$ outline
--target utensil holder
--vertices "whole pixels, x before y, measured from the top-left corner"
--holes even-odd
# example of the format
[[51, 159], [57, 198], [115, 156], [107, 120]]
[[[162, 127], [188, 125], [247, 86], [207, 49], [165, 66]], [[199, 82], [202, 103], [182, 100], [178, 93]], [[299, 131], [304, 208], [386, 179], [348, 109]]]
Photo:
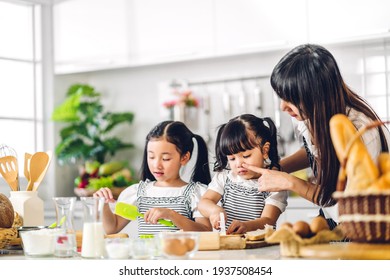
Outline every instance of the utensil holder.
[[23, 226], [44, 226], [44, 203], [42, 199], [38, 195], [38, 191], [11, 191], [9, 200], [10, 200], [13, 206], [15, 212], [17, 212], [21, 217], [23, 222]]

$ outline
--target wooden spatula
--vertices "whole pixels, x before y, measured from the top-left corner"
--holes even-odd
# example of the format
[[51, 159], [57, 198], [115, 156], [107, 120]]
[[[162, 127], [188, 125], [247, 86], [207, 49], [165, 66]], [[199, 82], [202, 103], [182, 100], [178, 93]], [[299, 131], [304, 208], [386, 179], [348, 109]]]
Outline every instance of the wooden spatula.
[[19, 189], [18, 168], [17, 158], [14, 156], [6, 156], [0, 158], [0, 172], [13, 191], [18, 191]]
[[41, 174], [38, 178], [34, 183], [33, 187], [33, 191], [37, 191], [39, 186], [43, 179], [46, 174], [47, 171], [51, 161], [52, 156], [52, 152], [50, 151], [49, 151], [45, 153], [49, 156], [48, 161], [45, 168]]
[[24, 172], [25, 178], [26, 178], [28, 182], [30, 178], [30, 160], [32, 156], [31, 154], [27, 153], [25, 153], [24, 162]]
[[41, 175], [45, 172], [49, 163], [50, 159], [49, 155], [45, 152], [36, 152], [31, 156], [30, 163], [30, 177], [26, 191], [33, 191], [34, 186], [34, 182], [39, 184], [41, 179], [40, 180]]

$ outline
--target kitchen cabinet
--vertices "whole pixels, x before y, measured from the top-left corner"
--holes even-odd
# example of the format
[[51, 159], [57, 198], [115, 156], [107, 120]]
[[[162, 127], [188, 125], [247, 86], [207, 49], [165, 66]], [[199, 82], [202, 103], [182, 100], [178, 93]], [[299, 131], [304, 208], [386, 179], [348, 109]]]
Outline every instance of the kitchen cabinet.
[[129, 56], [131, 44], [131, 39], [128, 32], [128, 8], [129, 2], [126, 0], [80, 0], [76, 1], [62, 1], [54, 5], [53, 10], [54, 40], [55, 52], [55, 73], [68, 72], [76, 72], [82, 70], [98, 68], [108, 68], [126, 62]]
[[284, 48], [306, 42], [306, 0], [294, 0], [296, 1], [282, 0], [267, 1], [249, 0], [240, 1], [232, 0], [215, 0], [216, 44], [217, 53], [221, 55], [228, 54], [234, 54], [266, 50], [270, 50]]
[[134, 26], [131, 31], [134, 39], [132, 47], [137, 64], [146, 64], [151, 62], [170, 61], [180, 60], [213, 55], [213, 40], [214, 36], [213, 23], [213, 1], [205, 0], [167, 0], [163, 1], [157, 0], [133, 0], [133, 6], [131, 22]]
[[[389, 38], [390, 17], [386, 16], [390, 6], [390, 2], [379, 0], [344, 0], [340, 1], [278, 0], [271, 1], [259, 0], [164, 0], [80, 0], [76, 1], [59, 1], [54, 4], [54, 18], [55, 72], [61, 74], [128, 67], [134, 67], [174, 62], [284, 50], [288, 50], [297, 45], [309, 42], [321, 44], [352, 43], [376, 39]], [[367, 17], [367, 11], [376, 16]]]
[[[332, 43], [354, 41], [364, 40], [389, 36], [390, 20], [389, 14], [390, 6], [390, 2], [381, 0], [329, 0], [327, 1], [307, 1], [308, 13], [308, 32], [310, 42], [317, 43]], [[368, 16], [368, 12], [372, 16]]]

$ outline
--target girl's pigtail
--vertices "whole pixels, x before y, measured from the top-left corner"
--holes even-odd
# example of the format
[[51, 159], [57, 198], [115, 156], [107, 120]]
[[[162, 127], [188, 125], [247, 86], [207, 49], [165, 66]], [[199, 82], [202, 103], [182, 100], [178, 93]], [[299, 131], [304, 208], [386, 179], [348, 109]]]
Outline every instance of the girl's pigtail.
[[195, 163], [194, 169], [191, 180], [195, 182], [200, 182], [204, 184], [209, 184], [211, 180], [211, 176], [210, 171], [208, 159], [208, 148], [206, 143], [202, 137], [200, 135], [194, 134], [193, 136], [197, 142], [198, 148], [196, 164]]
[[227, 164], [227, 160], [225, 155], [221, 152], [221, 144], [220, 146], [221, 140], [221, 136], [223, 132], [226, 125], [227, 124], [224, 124], [220, 126], [217, 133], [215, 144], [215, 155], [216, 159], [215, 161], [213, 170], [216, 172], [219, 172], [225, 169]]
[[268, 128], [270, 132], [270, 140], [269, 138], [270, 143], [269, 158], [271, 160], [271, 164], [270, 168], [277, 167], [280, 171], [280, 165], [279, 160], [280, 162], [280, 157], [278, 151], [277, 133], [277, 129], [272, 119], [268, 117], [263, 118], [263, 120], [268, 124]]

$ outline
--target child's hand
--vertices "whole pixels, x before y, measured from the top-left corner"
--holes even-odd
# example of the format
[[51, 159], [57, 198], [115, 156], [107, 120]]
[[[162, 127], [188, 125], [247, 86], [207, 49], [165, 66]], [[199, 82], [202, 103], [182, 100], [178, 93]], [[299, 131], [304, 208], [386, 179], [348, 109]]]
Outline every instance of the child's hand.
[[107, 188], [101, 188], [97, 191], [94, 194], [93, 192], [93, 197], [97, 198], [101, 197], [105, 198], [105, 203], [111, 203], [115, 202], [115, 198], [114, 200], [113, 195], [111, 189]]
[[246, 224], [244, 222], [236, 220], [233, 220], [229, 227], [226, 231], [227, 234], [240, 234], [248, 232]]
[[213, 228], [219, 230], [220, 228], [220, 214], [221, 212], [224, 213], [225, 218], [225, 222], [227, 220], [226, 216], [226, 212], [224, 211], [219, 211], [212, 213], [209, 218], [210, 222]]
[[159, 219], [166, 219], [171, 220], [171, 217], [173, 210], [168, 208], [151, 208], [144, 214], [144, 218], [145, 222], [152, 224], [157, 224]]

